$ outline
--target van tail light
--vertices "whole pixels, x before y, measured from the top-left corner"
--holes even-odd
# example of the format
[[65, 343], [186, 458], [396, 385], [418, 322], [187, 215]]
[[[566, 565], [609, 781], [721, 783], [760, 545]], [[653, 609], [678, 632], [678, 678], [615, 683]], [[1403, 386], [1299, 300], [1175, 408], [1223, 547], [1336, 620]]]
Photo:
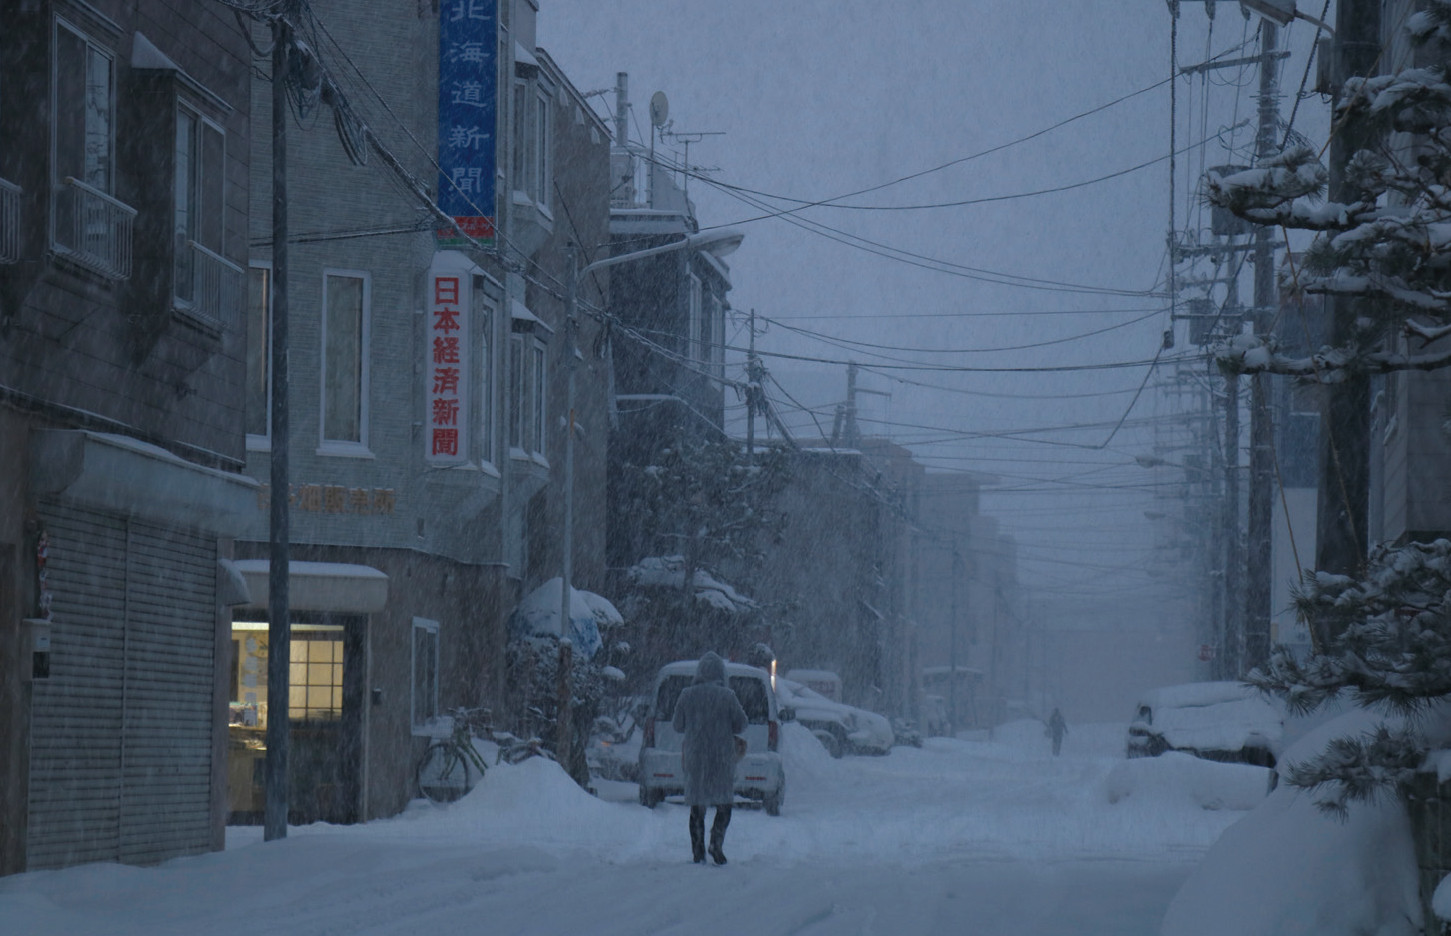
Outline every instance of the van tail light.
[[774, 752], [778, 750], [779, 734], [779, 723], [773, 719], [768, 721], [768, 750]]
[[643, 747], [651, 747], [655, 746], [655, 717], [648, 717], [644, 724]]

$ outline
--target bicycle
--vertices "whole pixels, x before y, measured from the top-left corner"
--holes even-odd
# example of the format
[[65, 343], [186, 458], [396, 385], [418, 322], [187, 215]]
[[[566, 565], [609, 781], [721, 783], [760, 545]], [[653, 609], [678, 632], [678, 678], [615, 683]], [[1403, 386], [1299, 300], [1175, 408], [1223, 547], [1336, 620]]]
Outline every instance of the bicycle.
[[418, 792], [436, 804], [454, 803], [468, 793], [487, 772], [487, 764], [473, 744], [475, 723], [481, 723], [486, 733], [491, 734], [488, 727], [491, 714], [489, 709], [471, 709], [462, 707], [450, 710], [452, 729], [450, 737], [433, 740], [425, 750], [416, 767], [415, 775]]

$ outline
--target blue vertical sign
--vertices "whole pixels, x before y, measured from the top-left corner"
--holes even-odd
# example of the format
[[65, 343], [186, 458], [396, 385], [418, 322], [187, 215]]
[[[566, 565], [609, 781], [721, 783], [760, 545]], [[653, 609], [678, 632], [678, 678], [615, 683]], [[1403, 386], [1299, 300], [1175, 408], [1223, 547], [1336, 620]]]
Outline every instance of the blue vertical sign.
[[[470, 237], [482, 240], [494, 239], [498, 50], [498, 0], [445, 0], [440, 11], [439, 38], [438, 122], [439, 204]], [[461, 245], [454, 230], [439, 230], [440, 245]]]

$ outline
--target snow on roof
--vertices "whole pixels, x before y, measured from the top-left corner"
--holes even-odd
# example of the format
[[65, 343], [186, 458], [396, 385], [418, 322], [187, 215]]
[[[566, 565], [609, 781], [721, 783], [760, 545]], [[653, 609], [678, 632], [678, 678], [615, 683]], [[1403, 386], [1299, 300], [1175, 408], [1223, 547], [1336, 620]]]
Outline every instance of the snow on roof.
[[[739, 593], [729, 584], [718, 579], [706, 570], [696, 569], [693, 578], [696, 599], [728, 613], [744, 613], [757, 607], [754, 600]], [[631, 567], [628, 574], [632, 582], [645, 587], [682, 588], [684, 583], [684, 560], [682, 556], [648, 557]]]

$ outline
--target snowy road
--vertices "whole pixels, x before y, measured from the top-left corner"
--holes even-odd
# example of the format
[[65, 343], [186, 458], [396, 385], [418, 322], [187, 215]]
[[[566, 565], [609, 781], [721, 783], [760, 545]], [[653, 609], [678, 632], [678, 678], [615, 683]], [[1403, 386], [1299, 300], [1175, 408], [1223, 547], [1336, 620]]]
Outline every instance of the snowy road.
[[732, 863], [722, 868], [689, 863], [684, 808], [668, 804], [650, 813], [633, 803], [582, 794], [551, 764], [539, 760], [493, 770], [468, 799], [445, 809], [420, 803], [395, 820], [352, 827], [314, 826], [292, 830], [286, 842], [262, 845], [254, 830], [237, 830], [228, 851], [145, 869], [100, 865], [0, 879], [0, 930], [31, 934], [346, 934], [352, 936], [437, 932], [528, 934], [937, 934], [1154, 934], [1176, 889], [1205, 848], [1243, 812], [1203, 809], [1173, 783], [1139, 783], [1127, 797], [1108, 795], [1123, 730], [1082, 727], [1058, 759], [1048, 756], [1040, 728], [986, 742], [932, 740], [923, 749], [897, 748], [888, 757], [829, 760], [805, 731], [785, 732], [789, 793], [781, 818], [738, 809], [725, 846]]

